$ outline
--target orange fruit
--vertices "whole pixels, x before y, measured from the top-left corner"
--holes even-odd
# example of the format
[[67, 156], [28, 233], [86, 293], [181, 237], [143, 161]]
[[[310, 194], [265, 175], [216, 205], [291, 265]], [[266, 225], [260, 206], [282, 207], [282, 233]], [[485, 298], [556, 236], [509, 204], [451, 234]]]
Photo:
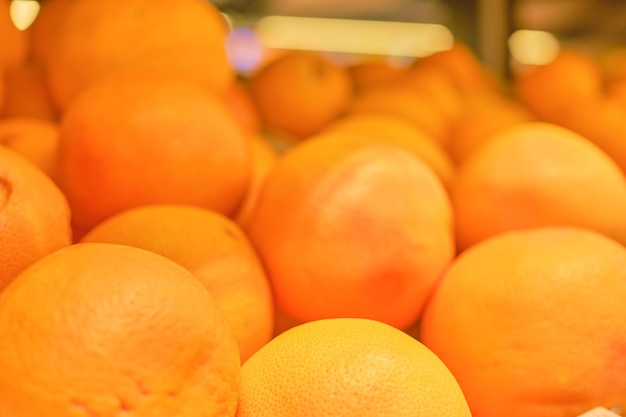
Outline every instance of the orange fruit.
[[0, 292], [24, 269], [34, 262], [48, 254], [71, 244], [70, 211], [66, 198], [54, 182], [30, 161], [18, 153], [4, 146], [0, 146]]
[[603, 95], [603, 75], [599, 62], [591, 56], [581, 51], [567, 48], [562, 48], [554, 59], [547, 64], [532, 66], [514, 75], [512, 88], [516, 97], [531, 109], [539, 118], [547, 121], [559, 123], [563, 120], [571, 118], [569, 112], [586, 102], [599, 100]]
[[249, 144], [236, 122], [219, 97], [189, 82], [149, 73], [138, 73], [108, 78], [89, 88], [67, 109], [62, 120], [59, 147], [59, 182], [71, 205], [75, 229], [84, 232], [108, 217], [125, 209], [152, 203], [175, 203], [197, 205], [229, 215], [233, 214], [242, 200], [248, 186], [250, 166]]
[[403, 85], [384, 85], [367, 89], [357, 94], [351, 104], [347, 114], [361, 114], [366, 116], [380, 114], [397, 116], [409, 121], [440, 145], [445, 147], [445, 141], [449, 124], [448, 116], [441, 109], [434, 106], [430, 98], [420, 95]]
[[127, 414], [139, 417], [192, 416], [231, 416], [235, 414], [240, 391], [240, 365], [237, 347], [209, 293], [189, 271], [172, 261], [149, 251], [124, 245], [97, 243], [73, 244], [50, 254], [24, 271], [0, 296], [0, 337], [3, 343], [0, 353], [0, 415], [29, 417], [41, 416], [60, 417], [85, 415], [116, 416]]
[[227, 27], [218, 9], [210, 2], [202, 0], [181, 0], [174, 2], [167, 0], [113, 0], [109, 1], [91, 0], [82, 0], [64, 8], [65, 12], [58, 23], [58, 33], [50, 39], [49, 48], [55, 52], [46, 56], [43, 63], [50, 87], [53, 100], [60, 110], [65, 110], [78, 93], [104, 77], [126, 71], [155, 70], [168, 72], [220, 94], [226, 91], [234, 79], [234, 72], [228, 63], [225, 47]]
[[0, 49], [0, 68], [12, 67], [21, 63], [26, 59], [29, 53], [28, 39], [24, 31], [19, 30], [13, 23], [10, 13], [10, 0], [0, 0], [0, 40], [2, 40], [2, 46]]
[[265, 129], [294, 141], [302, 140], [316, 133], [346, 110], [352, 97], [352, 86], [351, 79], [345, 67], [332, 61], [317, 53], [309, 51], [288, 51], [262, 66], [249, 76], [248, 85]]
[[407, 71], [404, 66], [399, 66], [392, 64], [389, 60], [378, 57], [374, 57], [358, 61], [347, 66], [354, 88], [358, 91], [375, 86], [387, 83], [395, 80]]
[[356, 149], [337, 146], [332, 140], [313, 140], [294, 147], [279, 159], [267, 179], [246, 230], [266, 267], [274, 292], [276, 306], [297, 320], [306, 321], [337, 317], [360, 317], [378, 320], [402, 329], [415, 321], [431, 288], [454, 254], [452, 211], [445, 189], [432, 170], [421, 160], [405, 149], [390, 144], [378, 143]]
[[431, 67], [450, 78], [453, 83], [461, 94], [467, 96], [487, 94], [492, 94], [500, 91], [500, 82], [494, 74], [488, 71], [478, 58], [473, 50], [465, 43], [457, 39], [453, 43], [452, 47], [418, 59], [413, 63], [413, 69], [419, 69], [421, 67]]
[[626, 107], [616, 99], [610, 97], [598, 103], [594, 102], [582, 103], [570, 112], [570, 117], [561, 121], [560, 124], [584, 136], [608, 154], [620, 167], [625, 174], [626, 172], [626, 142], [622, 139], [626, 133]]
[[447, 366], [458, 381], [474, 416], [547, 417], [577, 416], [598, 406], [609, 408], [626, 402], [626, 358], [623, 353], [626, 345], [623, 324], [626, 320], [626, 251], [622, 245], [603, 235], [588, 229], [564, 227], [547, 227], [505, 233], [483, 241], [459, 256], [447, 271], [432, 295], [422, 317], [420, 338]]
[[55, 122], [39, 118], [17, 117], [0, 119], [0, 145], [7, 147], [17, 152], [29, 160], [51, 178], [56, 181], [57, 159], [57, 150], [59, 138], [59, 125]]
[[429, 100], [432, 104], [435, 107], [451, 121], [455, 119], [464, 106], [467, 99], [458, 88], [451, 77], [434, 65], [418, 65], [410, 68], [394, 81], [399, 87], [408, 89]]
[[338, 146], [363, 146], [369, 144], [381, 142], [401, 146], [412, 152], [426, 163], [437, 175], [446, 188], [451, 187], [455, 174], [455, 169], [452, 161], [444, 149], [413, 124], [402, 117], [389, 114], [368, 114], [354, 113], [340, 118], [324, 128], [322, 132], [310, 139], [318, 139], [327, 137], [336, 142]]
[[623, 214], [626, 210], [626, 181], [620, 169], [610, 157], [585, 138], [565, 128], [544, 122], [528, 122], [516, 125], [503, 131], [471, 156], [459, 170], [452, 195], [455, 212], [458, 245], [461, 250], [489, 237], [511, 230], [524, 229], [542, 226], [561, 225], [585, 227], [605, 234], [626, 244], [626, 219]]
[[261, 130], [261, 122], [258, 110], [244, 81], [238, 79], [231, 85], [223, 95], [223, 99], [226, 106], [233, 114], [239, 125], [247, 135], [252, 135], [259, 134]]
[[461, 164], [486, 143], [503, 130], [521, 123], [530, 122], [536, 119], [534, 114], [517, 100], [503, 96], [493, 95], [484, 96], [468, 101], [452, 124], [450, 129], [447, 149], [452, 160], [457, 164]]
[[242, 362], [271, 339], [273, 329], [273, 302], [268, 280], [259, 259], [244, 234], [234, 222], [220, 214], [199, 207], [176, 205], [147, 205], [122, 212], [100, 223], [82, 238], [80, 242], [102, 242], [128, 245], [152, 251], [173, 260], [188, 269], [211, 293], [237, 342]]
[[360, 417], [377, 416], [423, 416], [470, 417], [469, 409], [457, 382], [442, 362], [419, 341], [388, 325], [372, 320], [353, 318], [335, 318], [306, 323], [293, 328], [276, 337], [260, 350], [242, 366], [242, 381], [241, 398], [236, 417], [282, 417], [306, 414], [312, 416]]
[[265, 137], [259, 134], [251, 137], [250, 144], [252, 163], [249, 185], [242, 202], [233, 218], [239, 226], [244, 227], [248, 224], [251, 216], [255, 209], [260, 193], [269, 174], [273, 168], [279, 156], [278, 152], [274, 147]]
[[59, 117], [55, 108], [51, 100], [41, 67], [36, 63], [32, 61], [26, 61], [23, 63], [6, 69], [5, 74], [6, 89], [5, 93], [4, 112], [4, 117], [35, 117], [43, 119], [56, 121]]

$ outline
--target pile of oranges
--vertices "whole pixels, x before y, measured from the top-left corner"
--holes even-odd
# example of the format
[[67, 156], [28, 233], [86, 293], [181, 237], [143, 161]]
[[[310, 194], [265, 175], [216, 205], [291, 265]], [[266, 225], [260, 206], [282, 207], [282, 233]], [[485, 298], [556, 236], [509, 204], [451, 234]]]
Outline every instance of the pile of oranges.
[[310, 416], [575, 417], [600, 406], [619, 415], [626, 403], [626, 53], [619, 51], [594, 56], [563, 48], [552, 63], [518, 69], [512, 80], [502, 80], [487, 70], [469, 48], [457, 40], [451, 48], [397, 67], [380, 56], [342, 63], [313, 51], [281, 51], [249, 74], [239, 74], [229, 62], [225, 44], [230, 29], [216, 7], [206, 0], [43, 0], [35, 22], [20, 32], [9, 18], [9, 0], [0, 0], [0, 417], [255, 417]]

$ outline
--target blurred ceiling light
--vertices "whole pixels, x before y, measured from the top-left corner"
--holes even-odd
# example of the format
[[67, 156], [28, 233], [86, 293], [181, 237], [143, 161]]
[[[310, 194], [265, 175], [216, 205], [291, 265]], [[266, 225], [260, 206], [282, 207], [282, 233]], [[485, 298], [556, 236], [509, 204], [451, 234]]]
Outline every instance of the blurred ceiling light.
[[513, 59], [519, 63], [525, 65], [543, 65], [552, 61], [558, 54], [560, 47], [558, 39], [552, 34], [546, 31], [528, 30], [517, 30], [509, 37], [508, 42], [509, 49]]
[[10, 5], [10, 14], [13, 24], [20, 30], [25, 30], [32, 24], [39, 12], [40, 8], [40, 2], [33, 0], [13, 0]]
[[435, 24], [344, 19], [278, 16], [268, 16], [260, 19], [255, 26], [255, 30], [264, 46], [268, 48], [283, 49], [315, 50], [320, 51], [390, 56], [423, 57], [452, 47], [454, 38], [450, 30], [443, 25]]

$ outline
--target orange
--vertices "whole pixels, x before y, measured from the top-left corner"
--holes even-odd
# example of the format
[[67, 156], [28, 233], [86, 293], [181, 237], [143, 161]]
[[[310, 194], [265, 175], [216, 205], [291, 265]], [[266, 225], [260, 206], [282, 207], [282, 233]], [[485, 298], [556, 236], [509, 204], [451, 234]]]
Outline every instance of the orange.
[[6, 69], [5, 74], [6, 87], [3, 117], [35, 117], [43, 119], [56, 121], [59, 117], [51, 99], [45, 79], [41, 68], [35, 61], [26, 61], [23, 63]]
[[491, 236], [512, 230], [554, 225], [580, 226], [600, 232], [626, 244], [626, 180], [619, 168], [610, 157], [585, 138], [568, 129], [544, 122], [528, 122], [516, 125], [503, 131], [471, 156], [460, 169], [452, 192], [457, 230], [457, 242], [460, 249], [467, 248]]
[[452, 160], [457, 164], [461, 164], [477, 150], [487, 143], [496, 135], [503, 130], [521, 123], [533, 121], [537, 118], [530, 110], [516, 100], [505, 96], [493, 95], [478, 97], [472, 100], [468, 100], [456, 119], [452, 124], [450, 129], [447, 149]]
[[271, 339], [273, 328], [273, 302], [268, 281], [262, 266], [248, 239], [235, 223], [222, 215], [202, 208], [178, 205], [148, 205], [124, 211], [102, 222], [82, 238], [80, 242], [98, 242], [122, 244], [149, 250], [164, 256], [187, 268], [210, 291], [238, 344], [242, 362]]
[[345, 67], [328, 59], [317, 53], [309, 51], [288, 51], [263, 65], [250, 75], [248, 81], [251, 95], [259, 112], [264, 128], [296, 142], [314, 134], [345, 111], [352, 97], [353, 88], [349, 74]]
[[192, 416], [234, 416], [239, 397], [241, 373], [237, 347], [209, 293], [189, 271], [172, 261], [149, 251], [124, 245], [97, 243], [86, 243], [73, 245], [50, 254], [23, 272], [0, 296], [0, 337], [3, 342], [0, 352], [0, 415], [34, 417], [60, 417], [90, 415], [112, 417], [126, 414], [139, 417]]
[[176, 203], [197, 205], [229, 215], [234, 214], [245, 194], [249, 182], [250, 162], [249, 144], [235, 120], [219, 97], [204, 90], [195, 84], [151, 73], [135, 73], [105, 79], [88, 89], [68, 108], [62, 120], [59, 147], [59, 182], [72, 207], [74, 227], [81, 234], [108, 217], [125, 209], [152, 203]]
[[0, 38], [2, 47], [0, 49], [0, 68], [12, 67], [21, 63], [26, 59], [29, 53], [28, 39], [24, 31], [20, 31], [14, 24], [10, 15], [10, 0], [0, 0]]
[[34, 262], [48, 254], [71, 244], [70, 211], [66, 198], [54, 182], [30, 161], [18, 153], [4, 146], [0, 146], [0, 292], [24, 269]]
[[11, 117], [9, 118], [0, 119], [0, 145], [7, 147], [17, 152], [30, 161], [56, 182], [57, 158], [57, 150], [59, 138], [59, 125], [55, 122], [38, 118], [18, 117]]
[[448, 116], [445, 112], [433, 105], [431, 99], [422, 95], [401, 84], [393, 84], [369, 88], [357, 94], [351, 104], [347, 114], [375, 115], [380, 114], [398, 116], [412, 123], [434, 141], [445, 147], [445, 140], [449, 124]]
[[625, 174], [626, 172], [626, 142], [622, 139], [626, 133], [626, 107], [615, 98], [610, 97], [598, 103], [586, 103], [579, 106], [570, 113], [571, 117], [564, 120], [561, 124], [573, 130], [586, 137], [609, 155], [620, 167]]
[[381, 142], [402, 146], [423, 160], [437, 175], [446, 188], [451, 187], [456, 172], [452, 161], [445, 150], [413, 124], [402, 117], [389, 114], [368, 114], [354, 113], [338, 119], [327, 126], [322, 132], [311, 139], [328, 137], [336, 142], [338, 146], [361, 146], [372, 143]]
[[400, 87], [407, 88], [425, 98], [436, 108], [451, 121], [455, 119], [464, 106], [467, 99], [455, 84], [452, 78], [434, 65], [417, 65], [410, 68], [394, 81]]
[[577, 416], [598, 406], [609, 408], [626, 403], [626, 358], [624, 351], [626, 340], [622, 325], [626, 320], [626, 251], [622, 245], [603, 235], [587, 229], [562, 227], [548, 227], [505, 233], [488, 239], [460, 255], [447, 271], [431, 298], [422, 317], [420, 340], [446, 364], [461, 386], [473, 415], [483, 417], [552, 417]]
[[489, 72], [476, 55], [474, 51], [465, 43], [457, 39], [453, 43], [452, 47], [418, 59], [413, 64], [414, 69], [418, 69], [421, 67], [431, 67], [450, 78], [453, 83], [461, 94], [467, 96], [487, 94], [492, 94], [501, 90], [500, 81], [493, 73]]
[[560, 122], [571, 118], [570, 111], [577, 108], [586, 102], [600, 100], [603, 94], [603, 74], [599, 62], [591, 56], [581, 51], [567, 48], [562, 48], [554, 60], [546, 64], [529, 67], [515, 75], [512, 86], [515, 96], [531, 109], [541, 119], [552, 122]]
[[364, 89], [383, 84], [395, 80], [407, 71], [405, 66], [401, 66], [395, 65], [388, 60], [381, 57], [373, 57], [355, 62], [346, 67], [351, 77], [355, 90], [359, 91]]
[[258, 110], [252, 98], [247, 86], [243, 80], [238, 79], [234, 82], [231, 85], [223, 95], [223, 99], [226, 106], [232, 112], [245, 134], [250, 135], [260, 134], [261, 130], [261, 122]]
[[50, 86], [52, 97], [59, 109], [65, 110], [79, 92], [106, 76], [126, 71], [151, 70], [167, 71], [189, 81], [194, 82], [210, 91], [222, 94], [234, 80], [234, 72], [228, 63], [225, 47], [227, 27], [218, 9], [210, 2], [202, 0], [180, 0], [173, 2], [166, 0], [82, 0], [64, 8], [64, 13], [58, 22], [58, 33], [50, 39], [48, 47], [53, 51], [44, 58], [43, 63]]
[[360, 317], [378, 320], [402, 328], [414, 322], [421, 312], [423, 304], [433, 285], [454, 254], [452, 211], [445, 189], [434, 173], [424, 162], [402, 147], [381, 143], [355, 148], [338, 146], [331, 140], [312, 140], [294, 147], [279, 159], [267, 179], [258, 200], [256, 209], [246, 229], [269, 274], [277, 307], [296, 319], [302, 321], [339, 317]]
[[256, 136], [252, 136], [250, 142], [250, 146], [252, 162], [249, 185], [242, 202], [233, 218], [241, 227], [245, 227], [249, 222], [251, 216], [255, 209], [260, 193], [269, 174], [273, 168], [279, 156], [278, 152], [274, 147], [264, 136], [257, 134]]
[[439, 358], [417, 340], [390, 326], [372, 320], [352, 318], [335, 318], [306, 323], [290, 329], [273, 339], [242, 366], [242, 391], [237, 417], [285, 417], [294, 415], [352, 417], [412, 416], [470, 417], [469, 409], [457, 382]]

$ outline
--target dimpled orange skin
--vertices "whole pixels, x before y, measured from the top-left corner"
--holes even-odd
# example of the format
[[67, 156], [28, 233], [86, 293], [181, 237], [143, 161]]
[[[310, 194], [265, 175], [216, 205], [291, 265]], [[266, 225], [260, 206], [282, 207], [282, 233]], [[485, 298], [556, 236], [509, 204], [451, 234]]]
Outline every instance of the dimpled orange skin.
[[88, 416], [117, 417], [124, 415], [139, 417], [226, 417], [234, 415], [239, 397], [240, 367], [237, 347], [210, 295], [190, 272], [169, 259], [145, 250], [128, 246], [100, 243], [83, 243], [70, 246], [51, 254], [22, 273], [0, 297], [0, 415], [27, 417], [71, 417]]
[[365, 319], [344, 318], [321, 320], [303, 324], [286, 331], [271, 341], [242, 366], [242, 396], [236, 417], [290, 417], [295, 415], [305, 417], [419, 417], [423, 416], [470, 417], [470, 412], [457, 382], [438, 358], [418, 341], [397, 329], [379, 322]]
[[440, 357], [460, 383], [474, 416], [481, 417], [565, 417], [576, 416], [599, 406], [608, 408], [626, 404], [626, 336], [623, 331], [626, 320], [626, 251], [622, 245], [600, 234], [586, 229], [562, 227], [548, 227], [502, 234], [480, 243], [459, 256], [441, 280], [422, 316], [420, 337], [422, 342]]
[[269, 283], [261, 263], [245, 235], [234, 221], [213, 211], [186, 205], [170, 205], [156, 204], [126, 210], [100, 223], [82, 238], [80, 242], [104, 242], [130, 245], [149, 250], [169, 258], [190, 270], [213, 296], [238, 344], [242, 362], [263, 345], [269, 341], [273, 332], [273, 302]]
[[67, 200], [61, 191], [51, 179], [32, 162], [18, 153], [4, 146], [0, 146], [0, 292], [25, 268], [47, 254], [71, 244], [72, 238], [70, 223], [70, 209]]
[[411, 325], [420, 314], [422, 306], [432, 287], [454, 254], [451, 207], [445, 189], [431, 169], [408, 151], [396, 146], [381, 144], [346, 151], [330, 141], [312, 141], [300, 145], [281, 158], [267, 179], [256, 209], [246, 229], [267, 269], [274, 291], [276, 305], [294, 318], [304, 321], [335, 317], [361, 317], [379, 320], [401, 328]]

